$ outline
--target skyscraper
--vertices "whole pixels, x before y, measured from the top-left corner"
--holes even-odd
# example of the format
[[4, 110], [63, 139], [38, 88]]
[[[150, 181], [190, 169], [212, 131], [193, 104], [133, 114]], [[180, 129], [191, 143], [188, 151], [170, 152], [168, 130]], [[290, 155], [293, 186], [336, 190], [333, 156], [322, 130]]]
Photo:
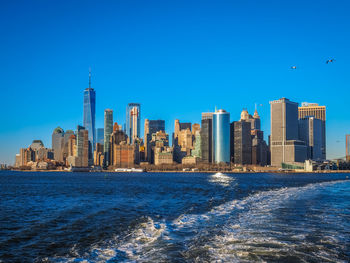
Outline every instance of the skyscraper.
[[213, 142], [214, 162], [217, 163], [223, 162], [226, 163], [230, 163], [230, 114], [221, 108], [220, 110], [214, 112], [213, 117]]
[[139, 103], [129, 103], [126, 109], [126, 133], [129, 139], [130, 143], [134, 142], [136, 138], [140, 138], [140, 129], [141, 111], [141, 107]]
[[113, 131], [113, 110], [109, 109], [106, 109], [104, 112], [104, 161], [106, 166], [109, 166], [110, 164], [110, 153], [111, 149], [110, 144], [110, 137]]
[[74, 135], [74, 131], [70, 130], [66, 130], [63, 137], [63, 160], [67, 165], [67, 159], [69, 155], [69, 139], [71, 135]]
[[91, 165], [93, 162], [93, 154], [96, 141], [95, 132], [96, 134], [95, 125], [95, 115], [96, 99], [96, 95], [95, 91], [91, 87], [91, 69], [89, 72], [89, 88], [84, 89], [84, 102], [83, 121], [83, 125], [88, 132], [89, 140], [89, 164]]
[[63, 162], [63, 157], [64, 139], [64, 130], [60, 127], [58, 127], [54, 129], [52, 136], [52, 148], [54, 152], [54, 160], [61, 162]]
[[202, 161], [205, 162], [211, 162], [213, 161], [213, 157], [212, 152], [213, 151], [212, 146], [212, 137], [213, 128], [212, 130], [213, 120], [213, 113], [209, 112], [207, 113], [202, 113], [201, 128], [200, 135], [201, 133], [201, 145]]
[[89, 155], [89, 149], [90, 143], [89, 141], [88, 130], [81, 126], [77, 126], [77, 130], [76, 134], [77, 134], [76, 138], [77, 150], [76, 155], [77, 153], [78, 160], [76, 163], [77, 165], [75, 166], [85, 167], [89, 166], [89, 158], [88, 153]]
[[346, 161], [350, 162], [350, 134], [349, 134], [347, 135], [346, 136]]
[[251, 122], [243, 120], [238, 121], [231, 123], [231, 155], [233, 158], [234, 163], [238, 164], [242, 164], [244, 165], [252, 163], [252, 147], [251, 126]]
[[306, 158], [306, 147], [305, 142], [299, 140], [298, 121], [298, 103], [293, 102], [285, 98], [281, 98], [281, 99], [270, 102], [271, 108], [271, 165], [274, 166], [280, 167], [284, 164], [292, 164], [304, 162]]
[[313, 117], [317, 119], [321, 120], [321, 125], [322, 135], [321, 133], [322, 139], [322, 146], [321, 144], [322, 158], [320, 158], [326, 160], [326, 106], [320, 106], [316, 103], [311, 103], [303, 102], [301, 107], [298, 108], [298, 115], [299, 119], [302, 119], [306, 117]]
[[307, 159], [316, 160], [322, 160], [323, 158], [322, 145], [323, 145], [322, 136], [323, 133], [322, 128], [322, 120], [318, 119], [314, 117], [304, 117], [306, 118], [299, 119], [299, 138], [306, 143], [307, 149]]

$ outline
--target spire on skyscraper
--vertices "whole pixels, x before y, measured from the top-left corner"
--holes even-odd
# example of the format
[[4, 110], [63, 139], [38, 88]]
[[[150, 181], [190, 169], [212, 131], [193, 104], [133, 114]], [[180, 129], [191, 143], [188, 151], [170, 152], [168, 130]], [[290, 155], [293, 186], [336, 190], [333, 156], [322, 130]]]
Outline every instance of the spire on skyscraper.
[[91, 88], [91, 67], [89, 67], [89, 88]]

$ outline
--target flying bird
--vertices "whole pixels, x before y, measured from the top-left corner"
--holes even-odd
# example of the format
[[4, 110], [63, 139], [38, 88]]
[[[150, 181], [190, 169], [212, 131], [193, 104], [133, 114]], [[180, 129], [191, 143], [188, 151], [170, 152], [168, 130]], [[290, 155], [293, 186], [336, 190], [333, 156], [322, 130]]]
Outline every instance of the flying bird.
[[326, 65], [327, 64], [331, 63], [335, 61], [335, 59], [330, 59], [326, 61]]
[[291, 69], [296, 69], [298, 67], [294, 66], [291, 66]]

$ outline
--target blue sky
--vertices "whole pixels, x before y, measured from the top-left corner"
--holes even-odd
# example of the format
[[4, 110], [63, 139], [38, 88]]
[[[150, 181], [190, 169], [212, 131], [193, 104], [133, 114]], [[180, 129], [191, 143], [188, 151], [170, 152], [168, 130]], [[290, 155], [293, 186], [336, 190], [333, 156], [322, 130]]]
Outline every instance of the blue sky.
[[[211, 111], [216, 107], [223, 108], [231, 113], [231, 121], [238, 120], [243, 107], [253, 112], [255, 103], [262, 104], [258, 109], [262, 119], [262, 129], [269, 135], [269, 101], [285, 97], [298, 102], [316, 102], [327, 107], [327, 154], [329, 158], [345, 156], [345, 134], [350, 133], [349, 100], [350, 74], [349, 55], [350, 37], [349, 1], [264, 1], [260, 0], [230, 1], [132, 1], [24, 1], [6, 0], [1, 2], [0, 15], [0, 85], [1, 89], [0, 162], [13, 163], [15, 155], [21, 147], [27, 147], [33, 139], [42, 139], [46, 147], [51, 147], [51, 135], [54, 128], [60, 126], [64, 129], [75, 129], [77, 124], [82, 124], [83, 102], [83, 91], [88, 85], [88, 68], [92, 68], [92, 85], [96, 92], [96, 117], [97, 127], [103, 127], [103, 112], [105, 108], [113, 108], [116, 122], [124, 123], [127, 102], [141, 102], [142, 127], [144, 118], [155, 119], [165, 119], [168, 134], [172, 134], [174, 120], [200, 122], [201, 112]], [[325, 61], [329, 58], [336, 58], [335, 62], [327, 65]], [[296, 64], [297, 70], [289, 69]]]

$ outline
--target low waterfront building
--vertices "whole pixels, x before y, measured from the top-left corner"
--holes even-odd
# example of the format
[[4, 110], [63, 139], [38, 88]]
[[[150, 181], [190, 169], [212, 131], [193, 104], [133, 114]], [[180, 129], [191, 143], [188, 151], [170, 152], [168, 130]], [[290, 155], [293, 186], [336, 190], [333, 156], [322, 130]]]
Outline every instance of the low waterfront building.
[[154, 154], [154, 164], [157, 165], [162, 165], [164, 164], [169, 165], [173, 164], [173, 152], [171, 147], [165, 147], [163, 148], [157, 147]]
[[187, 156], [182, 159], [182, 164], [185, 165], [195, 165], [199, 162], [199, 158], [194, 156]]

